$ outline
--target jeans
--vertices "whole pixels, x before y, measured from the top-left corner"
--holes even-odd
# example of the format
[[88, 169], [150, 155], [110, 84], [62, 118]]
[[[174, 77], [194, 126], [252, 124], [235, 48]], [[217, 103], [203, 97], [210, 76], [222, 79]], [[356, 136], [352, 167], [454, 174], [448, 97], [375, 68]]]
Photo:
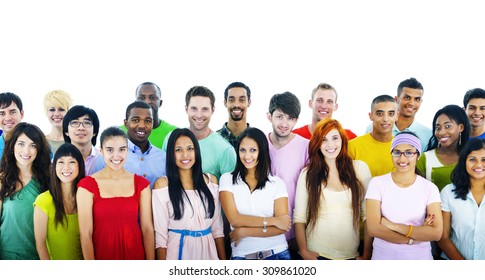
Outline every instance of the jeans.
[[[283, 251], [282, 252], [271, 255], [264, 259], [265, 260], [291, 260], [291, 256], [289, 250], [287, 249]], [[231, 260], [246, 260], [245, 257], [231, 257]]]

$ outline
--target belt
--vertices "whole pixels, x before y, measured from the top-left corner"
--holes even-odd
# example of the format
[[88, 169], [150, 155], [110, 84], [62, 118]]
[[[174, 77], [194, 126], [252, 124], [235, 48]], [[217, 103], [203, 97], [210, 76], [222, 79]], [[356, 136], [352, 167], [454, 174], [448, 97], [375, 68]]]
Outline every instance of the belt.
[[211, 227], [206, 228], [208, 229], [197, 231], [186, 230], [176, 229], [169, 229], [170, 232], [172, 232], [180, 234], [179, 250], [178, 259], [179, 260], [183, 259], [182, 258], [182, 254], [185, 236], [197, 237], [201, 237], [207, 235], [211, 233]]

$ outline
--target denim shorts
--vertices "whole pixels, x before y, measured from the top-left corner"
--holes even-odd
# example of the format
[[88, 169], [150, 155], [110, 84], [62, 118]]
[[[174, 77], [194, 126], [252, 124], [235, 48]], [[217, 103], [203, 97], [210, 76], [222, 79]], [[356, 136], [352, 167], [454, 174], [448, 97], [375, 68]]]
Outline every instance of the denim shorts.
[[[287, 249], [285, 250], [280, 252], [264, 258], [264, 260], [291, 260], [291, 256], [289, 250]], [[246, 258], [244, 257], [239, 257], [235, 256], [237, 257], [231, 257], [231, 260], [246, 260]]]

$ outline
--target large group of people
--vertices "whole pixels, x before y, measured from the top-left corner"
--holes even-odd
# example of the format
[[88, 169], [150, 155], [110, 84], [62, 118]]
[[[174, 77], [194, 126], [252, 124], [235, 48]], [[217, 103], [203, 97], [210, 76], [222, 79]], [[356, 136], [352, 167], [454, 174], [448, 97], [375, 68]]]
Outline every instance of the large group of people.
[[52, 127], [45, 133], [36, 125], [22, 121], [24, 114], [21, 97], [11, 92], [0, 93], [0, 260], [269, 260], [426, 260], [485, 259], [485, 158], [485, 90], [475, 87], [464, 94], [463, 106], [451, 104], [437, 110], [430, 127], [418, 122], [416, 115], [423, 101], [424, 87], [413, 77], [399, 83], [396, 96], [378, 95], [370, 103], [370, 123], [364, 135], [357, 135], [331, 116], [338, 107], [336, 88], [326, 83], [317, 84], [307, 104], [313, 113], [310, 124], [295, 128], [302, 108], [299, 98], [291, 92], [276, 93], [271, 97], [266, 115], [272, 130], [265, 133], [247, 122], [247, 112], [251, 104], [251, 89], [243, 82], [232, 82], [223, 92], [229, 120], [216, 132], [209, 127], [215, 104], [215, 95], [208, 87], [198, 86], [190, 87], [185, 96], [185, 109], [188, 120], [187, 128], [179, 128], [158, 117], [163, 102], [160, 89], [154, 82], [144, 82], [136, 88], [134, 101], [127, 106], [124, 121], [100, 131], [100, 121], [94, 109], [74, 103], [70, 94], [62, 90], [53, 90], [44, 96], [44, 110]]

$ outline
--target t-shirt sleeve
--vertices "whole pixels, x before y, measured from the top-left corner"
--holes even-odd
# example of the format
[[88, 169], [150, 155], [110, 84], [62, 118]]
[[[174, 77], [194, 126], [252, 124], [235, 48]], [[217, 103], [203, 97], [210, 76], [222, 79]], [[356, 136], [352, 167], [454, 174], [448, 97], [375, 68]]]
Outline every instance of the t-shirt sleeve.
[[307, 173], [305, 168], [300, 174], [299, 178], [298, 178], [295, 196], [295, 203], [293, 219], [293, 223], [301, 223], [306, 224], [307, 220], [307, 212], [308, 198], [308, 194], [306, 186], [306, 175]]
[[40, 208], [42, 211], [43, 212], [47, 214], [48, 212], [48, 207], [49, 203], [52, 203], [52, 199], [48, 199], [51, 198], [48, 194], [48, 191], [47, 191], [43, 193], [42, 193], [39, 195], [38, 195], [33, 204], [34, 208], [36, 206]]
[[423, 178], [428, 185], [429, 189], [429, 193], [427, 205], [438, 202], [439, 203], [441, 202], [439, 189], [438, 188], [435, 184]]
[[380, 185], [383, 185], [382, 178], [383, 177], [374, 177], [374, 178], [370, 180], [367, 191], [365, 197], [365, 199], [372, 199], [381, 201], [382, 199], [382, 195]]
[[220, 162], [220, 174], [224, 174], [233, 171], [236, 165], [236, 159], [237, 161], [236, 153], [233, 147], [229, 145], [221, 155]]
[[219, 181], [219, 192], [226, 191], [233, 193], [232, 186], [232, 174], [230, 173], [226, 173], [222, 175]]
[[90, 176], [87, 176], [80, 180], [80, 181], [78, 184], [78, 188], [83, 188], [90, 192], [90, 193], [94, 194], [96, 190], [94, 189], [97, 188], [97, 184], [95, 180], [95, 179]]
[[278, 177], [273, 177], [275, 186], [274, 200], [284, 197], [288, 198], [288, 194], [285, 182], [280, 178]]

